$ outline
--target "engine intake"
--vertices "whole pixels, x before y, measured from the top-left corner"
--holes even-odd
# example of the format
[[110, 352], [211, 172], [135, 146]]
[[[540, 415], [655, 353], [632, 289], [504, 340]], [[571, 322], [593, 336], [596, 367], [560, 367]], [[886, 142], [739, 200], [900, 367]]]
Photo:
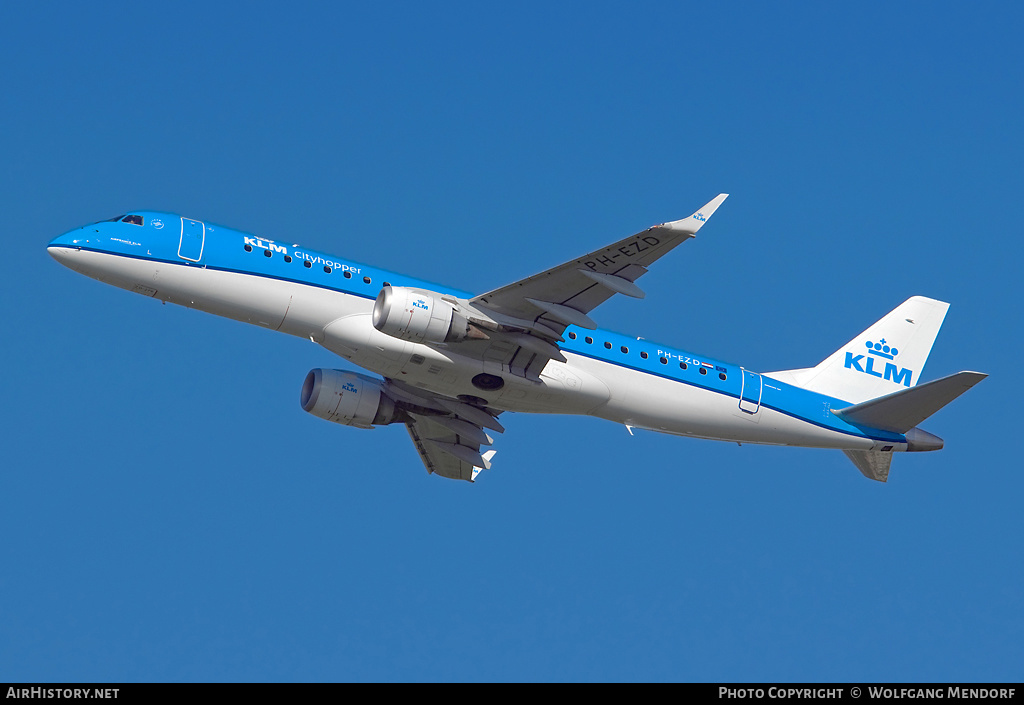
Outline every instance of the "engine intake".
[[371, 429], [374, 425], [386, 425], [396, 421], [396, 409], [394, 401], [383, 392], [383, 382], [358, 373], [316, 368], [307, 374], [302, 387], [300, 401], [303, 409], [311, 414], [335, 423]]
[[416, 343], [432, 343], [457, 342], [467, 337], [469, 330], [467, 318], [457, 311], [455, 306], [443, 300], [437, 294], [406, 288], [385, 286], [378, 295], [373, 308], [372, 323], [377, 330], [392, 337]]

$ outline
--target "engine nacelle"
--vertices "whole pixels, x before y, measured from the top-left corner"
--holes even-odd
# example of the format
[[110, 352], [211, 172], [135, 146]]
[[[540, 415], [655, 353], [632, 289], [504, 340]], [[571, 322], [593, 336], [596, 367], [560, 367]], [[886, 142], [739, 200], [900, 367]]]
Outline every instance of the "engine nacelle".
[[303, 409], [311, 414], [335, 423], [371, 429], [374, 425], [386, 425], [395, 421], [396, 409], [394, 401], [383, 392], [383, 383], [367, 376], [351, 372], [318, 368], [308, 372], [302, 387], [300, 401]]
[[392, 337], [416, 343], [431, 343], [454, 342], [464, 339], [469, 332], [468, 320], [454, 306], [434, 293], [405, 288], [385, 286], [378, 295], [373, 308], [372, 323], [377, 330]]

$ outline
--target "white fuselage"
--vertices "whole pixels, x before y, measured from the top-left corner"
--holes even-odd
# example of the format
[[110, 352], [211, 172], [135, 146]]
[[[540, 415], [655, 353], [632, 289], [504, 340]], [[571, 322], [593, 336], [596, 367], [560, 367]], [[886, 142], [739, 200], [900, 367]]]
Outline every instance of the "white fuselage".
[[[448, 346], [409, 343], [378, 332], [371, 323], [372, 299], [295, 282], [252, 274], [136, 258], [82, 249], [51, 247], [50, 252], [66, 266], [101, 281], [166, 301], [250, 323], [314, 341], [351, 362], [384, 377], [448, 397], [482, 394], [471, 382], [474, 375], [491, 370], [488, 362], [457, 355]], [[833, 430], [762, 405], [753, 412], [742, 410], [733, 397], [565, 350], [566, 363], [550, 361], [537, 381], [506, 375], [504, 388], [487, 397], [487, 406], [506, 411], [591, 415], [630, 426], [672, 434], [741, 442], [866, 450], [895, 445], [892, 441], [881, 441]], [[781, 385], [765, 375], [764, 385]], [[897, 444], [893, 450], [906, 450], [906, 444]]]

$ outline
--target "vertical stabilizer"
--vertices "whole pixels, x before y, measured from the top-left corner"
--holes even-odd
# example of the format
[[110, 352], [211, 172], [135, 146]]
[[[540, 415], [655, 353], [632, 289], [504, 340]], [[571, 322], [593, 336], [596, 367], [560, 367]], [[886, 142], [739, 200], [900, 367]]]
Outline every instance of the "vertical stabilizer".
[[809, 390], [856, 403], [912, 387], [917, 384], [950, 304], [916, 295], [909, 299], [837, 351], [813, 369], [793, 370], [790, 377], [795, 384]]

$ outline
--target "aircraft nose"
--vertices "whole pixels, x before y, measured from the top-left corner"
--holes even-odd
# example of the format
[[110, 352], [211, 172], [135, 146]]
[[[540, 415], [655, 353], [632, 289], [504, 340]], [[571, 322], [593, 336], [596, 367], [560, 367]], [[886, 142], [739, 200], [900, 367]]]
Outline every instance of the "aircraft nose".
[[74, 230], [67, 232], [55, 238], [48, 243], [47, 248], [48, 253], [56, 260], [66, 266], [70, 266], [70, 262], [81, 249], [81, 244], [84, 240], [84, 235], [82, 227]]

